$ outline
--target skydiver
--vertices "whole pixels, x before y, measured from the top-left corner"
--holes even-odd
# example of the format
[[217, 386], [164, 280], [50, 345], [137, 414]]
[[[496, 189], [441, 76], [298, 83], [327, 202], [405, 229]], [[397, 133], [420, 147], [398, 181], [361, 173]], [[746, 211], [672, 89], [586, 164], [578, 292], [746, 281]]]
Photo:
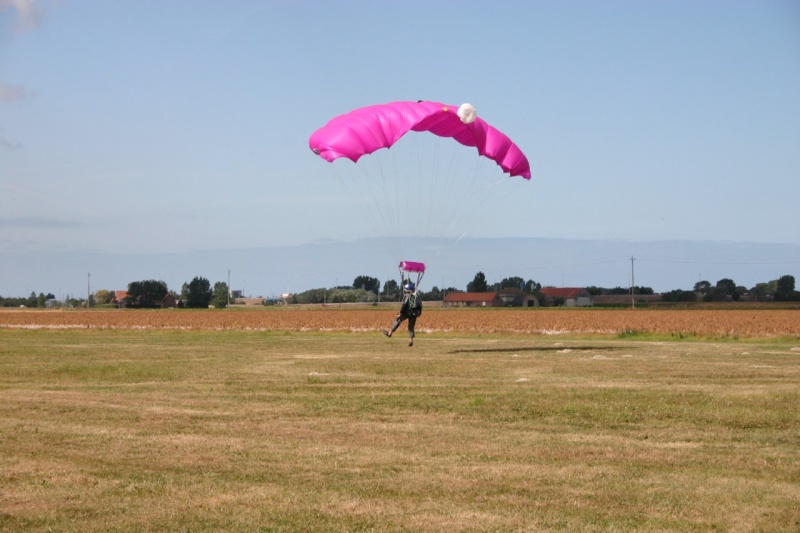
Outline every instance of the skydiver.
[[403, 298], [400, 310], [388, 330], [383, 331], [384, 335], [391, 337], [394, 332], [404, 320], [408, 319], [409, 342], [408, 346], [413, 346], [415, 334], [414, 329], [417, 317], [421, 315], [422, 309], [422, 304], [421, 299], [418, 293], [415, 289], [414, 283], [408, 280], [404, 287], [403, 294]]

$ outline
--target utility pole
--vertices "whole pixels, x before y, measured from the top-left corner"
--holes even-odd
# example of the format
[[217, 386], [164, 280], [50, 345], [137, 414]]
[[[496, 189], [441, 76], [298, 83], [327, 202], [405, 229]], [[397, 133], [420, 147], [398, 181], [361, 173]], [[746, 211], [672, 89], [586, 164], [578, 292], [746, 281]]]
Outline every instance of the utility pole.
[[87, 310], [90, 306], [91, 286], [91, 272], [86, 275], [88, 276], [87, 285]]
[[634, 263], [635, 259], [632, 255], [630, 259], [631, 263], [631, 305], [632, 309], [635, 309], [635, 300], [634, 296], [635, 290], [634, 267]]
[[230, 308], [231, 291], [230, 278], [230, 269], [228, 269], [227, 274], [228, 274], [227, 279], [227, 289], [228, 287], [227, 296], [227, 304], [226, 309]]

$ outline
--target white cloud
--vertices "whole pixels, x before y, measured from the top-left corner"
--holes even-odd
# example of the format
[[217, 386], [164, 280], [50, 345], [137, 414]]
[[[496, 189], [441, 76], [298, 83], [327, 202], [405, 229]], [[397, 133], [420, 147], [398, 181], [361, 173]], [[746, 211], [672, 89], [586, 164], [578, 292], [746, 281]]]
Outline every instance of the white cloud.
[[13, 149], [17, 149], [22, 148], [22, 144], [20, 141], [6, 137], [0, 128], [0, 147], [5, 148]]
[[[41, 13], [35, 4], [34, 0], [0, 0], [0, 12], [9, 9], [16, 11], [17, 17], [16, 31], [21, 32], [33, 29], [38, 26], [41, 20]], [[17, 85], [10, 85], [0, 82], [0, 103], [17, 101], [26, 98], [29, 93], [24, 87]], [[0, 148], [13, 149], [23, 148], [21, 142], [15, 139], [11, 138], [5, 136], [4, 132], [0, 128]]]
[[0, 10], [7, 8], [14, 9], [17, 13], [18, 20], [16, 28], [20, 32], [34, 29], [38, 26], [42, 18], [41, 11], [38, 9], [34, 0], [0, 0]]
[[22, 99], [28, 96], [28, 92], [24, 87], [16, 85], [9, 85], [0, 83], [0, 102], [8, 102]]

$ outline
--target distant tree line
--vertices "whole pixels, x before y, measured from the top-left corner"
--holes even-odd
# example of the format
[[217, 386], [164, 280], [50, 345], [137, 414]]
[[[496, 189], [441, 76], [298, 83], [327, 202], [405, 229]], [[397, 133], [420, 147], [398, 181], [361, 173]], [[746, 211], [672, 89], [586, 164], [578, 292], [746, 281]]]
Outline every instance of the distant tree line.
[[[191, 282], [183, 284], [180, 294], [170, 291], [165, 282], [157, 280], [143, 280], [129, 283], [126, 297], [121, 301], [117, 300], [115, 291], [104, 289], [98, 290], [89, 296], [88, 305], [93, 306], [128, 307], [133, 308], [158, 308], [163, 306], [168, 297], [174, 298], [176, 307], [197, 308], [206, 308], [210, 306], [221, 308], [227, 307], [229, 300], [229, 291], [227, 283], [219, 281], [214, 284], [213, 289], [208, 279], [196, 276]], [[33, 308], [56, 307], [86, 307], [87, 299], [67, 296], [60, 302], [54, 295], [32, 292], [28, 298], [5, 298], [0, 295], [0, 307], [29, 307]]]
[[732, 279], [724, 278], [720, 280], [714, 285], [705, 280], [697, 282], [691, 290], [675, 290], [662, 293], [662, 301], [669, 302], [713, 302], [732, 301], [737, 302], [747, 297], [748, 301], [754, 302], [778, 301], [776, 302], [800, 301], [800, 293], [795, 288], [795, 277], [790, 275], [784, 275], [778, 279], [763, 283], [759, 283], [750, 289], [736, 284]]
[[632, 292], [636, 295], [651, 295], [655, 293], [652, 288], [643, 286], [625, 287], [604, 288], [600, 287], [591, 286], [586, 288], [589, 293], [593, 296], [602, 295], [630, 295]]
[[[288, 303], [307, 304], [359, 303], [388, 302], [400, 301], [402, 294], [402, 289], [396, 280], [388, 280], [384, 283], [382, 288], [379, 280], [370, 276], [362, 275], [355, 278], [352, 286], [340, 286], [328, 289], [322, 288], [314, 289], [291, 295]], [[541, 289], [541, 284], [516, 276], [505, 278], [499, 282], [489, 284], [483, 272], [478, 272], [472, 282], [468, 283], [466, 292], [493, 292], [511, 288], [534, 293]], [[464, 292], [453, 287], [443, 288], [434, 285], [430, 291], [419, 291], [424, 301], [442, 301], [447, 293]]]
[[[397, 281], [393, 279], [385, 281], [382, 287], [379, 279], [365, 275], [360, 275], [355, 278], [351, 286], [338, 286], [330, 288], [317, 288], [290, 295], [287, 302], [293, 304], [321, 304], [399, 302], [402, 296], [402, 289]], [[423, 299], [429, 301], [442, 300], [447, 292], [459, 292], [454, 288], [440, 289], [435, 285], [429, 292], [419, 291]]]
[[[56, 297], [50, 293], [46, 294], [42, 293], [37, 294], [32, 291], [29, 297], [5, 297], [0, 296], [0, 306], [5, 307], [38, 307], [43, 308], [47, 306], [49, 302], [55, 301]], [[79, 305], [82, 300], [73, 299], [67, 296], [64, 301], [73, 302]]]
[[155, 280], [150, 280], [131, 282], [128, 287], [127, 295], [123, 302], [117, 302], [122, 306], [133, 308], [157, 308], [163, 306], [168, 297], [174, 298], [175, 306], [183, 308], [207, 308], [211, 306], [218, 308], [224, 308], [228, 306], [230, 297], [227, 283], [220, 281], [216, 282], [212, 288], [210, 281], [203, 277], [195, 277], [189, 282], [183, 284], [180, 295], [169, 291], [166, 282]]
[[[124, 306], [135, 308], [160, 308], [169, 296], [175, 299], [176, 306], [190, 308], [227, 307], [229, 303], [229, 288], [226, 282], [218, 281], [212, 286], [207, 278], [197, 277], [182, 285], [180, 294], [169, 290], [165, 281], [147, 280], [131, 282], [128, 286], [128, 296], [124, 302], [118, 302], [114, 291], [100, 289], [89, 297], [89, 305]], [[764, 302], [772, 301], [781, 302], [800, 301], [800, 292], [796, 291], [794, 275], [784, 275], [778, 279], [760, 283], [749, 289], [736, 284], [732, 279], [724, 278], [713, 284], [707, 281], [698, 281], [691, 290], [679, 289], [661, 293], [662, 302], [699, 302], [741, 301], [745, 296], [749, 301]], [[396, 280], [388, 280], [381, 285], [379, 279], [366, 275], [358, 275], [352, 285], [313, 289], [290, 295], [285, 303], [302, 304], [348, 303], [371, 303], [381, 301], [400, 301], [402, 294], [402, 289]], [[467, 292], [497, 292], [506, 289], [516, 289], [540, 296], [541, 284], [530, 279], [526, 280], [518, 276], [503, 278], [501, 282], [488, 283], [484, 272], [478, 272], [466, 288]], [[67, 296], [59, 302], [54, 295], [33, 292], [27, 297], [9, 298], [0, 296], [0, 307], [85, 307], [87, 303], [85, 299]], [[462, 291], [453, 287], [443, 288], [433, 286], [430, 291], [420, 291], [423, 299], [429, 301], [443, 300], [446, 294]], [[586, 289], [593, 295], [622, 295], [631, 294], [631, 287], [606, 288], [591, 286]], [[655, 293], [651, 287], [636, 286], [632, 289], [635, 295], [650, 295]]]
[[526, 281], [522, 278], [518, 276], [514, 276], [506, 278], [499, 282], [489, 284], [484, 273], [479, 271], [475, 276], [471, 282], [467, 284], [467, 292], [497, 292], [506, 289], [517, 289], [531, 293], [535, 293], [541, 289], [541, 284], [529, 279]]
[[[794, 276], [786, 275], [777, 280], [758, 284], [749, 290], [727, 278], [721, 279], [714, 285], [707, 281], [701, 281], [695, 284], [692, 290], [675, 290], [662, 293], [662, 302], [689, 302], [740, 301], [746, 294], [749, 301], [800, 301], [800, 292], [796, 291]], [[309, 304], [342, 303], [369, 303], [381, 301], [399, 301], [402, 291], [396, 280], [389, 280], [384, 283], [382, 289], [378, 279], [364, 275], [356, 277], [351, 286], [339, 286], [331, 288], [318, 288], [291, 295], [287, 303]], [[499, 282], [489, 283], [484, 273], [479, 271], [466, 288], [466, 292], [497, 292], [507, 289], [518, 289], [540, 297], [541, 284], [533, 280], [515, 276], [504, 278]], [[586, 288], [593, 296], [606, 295], [654, 295], [655, 291], [651, 287], [643, 286], [608, 288], [592, 286]], [[451, 287], [442, 290], [435, 285], [429, 292], [421, 291], [423, 298], [428, 301], [443, 300], [447, 293], [464, 291]]]

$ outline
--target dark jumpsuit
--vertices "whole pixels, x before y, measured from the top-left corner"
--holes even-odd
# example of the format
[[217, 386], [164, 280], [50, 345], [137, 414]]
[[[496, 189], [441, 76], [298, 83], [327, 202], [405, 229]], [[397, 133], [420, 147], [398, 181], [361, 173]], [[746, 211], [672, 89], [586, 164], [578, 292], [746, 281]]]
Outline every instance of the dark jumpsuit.
[[390, 331], [392, 334], [404, 320], [408, 319], [408, 328], [410, 339], [415, 338], [415, 333], [414, 329], [417, 316], [412, 316], [410, 300], [411, 292], [405, 292], [402, 303], [401, 308], [392, 325]]

